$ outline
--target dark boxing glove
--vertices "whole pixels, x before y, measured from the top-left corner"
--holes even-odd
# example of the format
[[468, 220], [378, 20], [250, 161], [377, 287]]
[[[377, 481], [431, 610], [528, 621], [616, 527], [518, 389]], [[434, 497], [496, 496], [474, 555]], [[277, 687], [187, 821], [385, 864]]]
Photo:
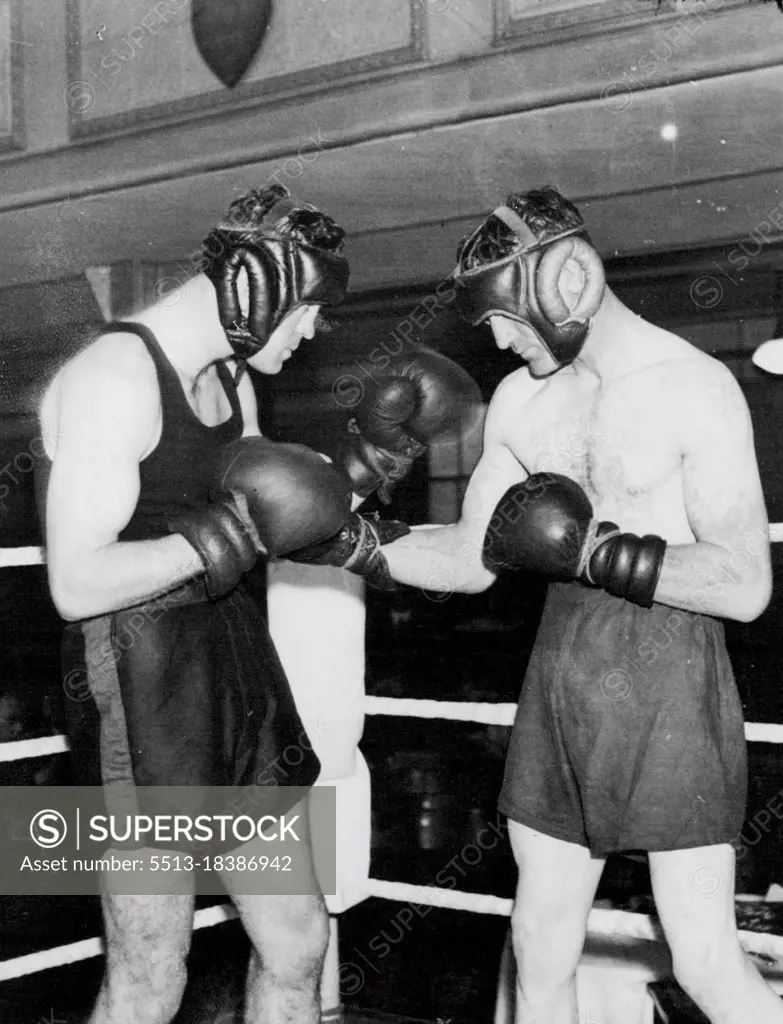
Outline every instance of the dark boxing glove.
[[566, 477], [556, 474], [537, 474], [510, 488], [497, 505], [484, 540], [484, 559], [489, 568], [522, 568], [545, 575], [554, 580], [579, 579], [644, 607], [651, 607], [666, 548], [665, 540], [652, 535], [641, 537], [621, 532], [614, 523], [595, 521], [591, 503], [580, 486]]
[[304, 446], [276, 443], [260, 437], [242, 438], [227, 446], [221, 456], [212, 493], [217, 500], [234, 503], [244, 508], [266, 550], [272, 555], [310, 564], [333, 565], [367, 577], [369, 582], [383, 586], [389, 577], [385, 558], [380, 551], [381, 545], [410, 531], [404, 524], [373, 523], [351, 512], [352, 492], [349, 479], [320, 455]]
[[245, 509], [269, 555], [279, 556], [331, 537], [339, 531], [350, 514], [352, 498], [350, 482], [343, 474], [316, 452], [302, 445], [280, 443], [256, 436], [238, 439], [221, 450], [210, 495], [217, 502], [235, 504]]
[[352, 513], [338, 534], [328, 540], [288, 555], [291, 560], [302, 563], [337, 566], [364, 577], [368, 584], [379, 590], [389, 590], [395, 586], [390, 574], [387, 560], [382, 551], [382, 546], [410, 533], [410, 526], [398, 521], [373, 519]]
[[169, 532], [181, 534], [197, 552], [204, 566], [207, 594], [213, 599], [223, 596], [234, 588], [242, 576], [255, 565], [260, 549], [251, 524], [246, 521], [239, 510], [230, 503], [218, 502], [190, 515], [180, 517], [168, 523]]
[[374, 369], [340, 447], [338, 459], [352, 481], [354, 492], [365, 498], [378, 489], [381, 501], [388, 504], [392, 487], [409, 473], [415, 459], [425, 452], [429, 444], [469, 419], [480, 405], [481, 399], [479, 388], [468, 373], [452, 360], [431, 349], [422, 346], [407, 354], [395, 358], [383, 369]]

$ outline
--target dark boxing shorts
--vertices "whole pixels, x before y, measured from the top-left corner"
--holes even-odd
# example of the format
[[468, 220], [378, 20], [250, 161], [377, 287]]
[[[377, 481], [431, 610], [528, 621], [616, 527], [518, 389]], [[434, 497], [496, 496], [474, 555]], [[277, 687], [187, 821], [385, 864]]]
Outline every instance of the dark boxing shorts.
[[130, 609], [70, 625], [65, 631], [63, 657], [67, 726], [77, 784], [106, 787], [118, 782], [137, 786], [240, 787], [260, 785], [269, 787], [274, 804], [264, 804], [267, 813], [285, 813], [296, 801], [286, 787], [310, 787], [315, 781], [321, 768], [295, 706], [293, 696], [258, 603], [241, 585], [223, 599], [208, 602], [201, 584], [194, 583]]
[[743, 715], [720, 621], [657, 604], [647, 610], [602, 592], [576, 584], [551, 584], [523, 687], [509, 748], [499, 808], [511, 819], [556, 838], [586, 846], [597, 856], [628, 849], [662, 851], [731, 842], [741, 833], [746, 804], [747, 770]]

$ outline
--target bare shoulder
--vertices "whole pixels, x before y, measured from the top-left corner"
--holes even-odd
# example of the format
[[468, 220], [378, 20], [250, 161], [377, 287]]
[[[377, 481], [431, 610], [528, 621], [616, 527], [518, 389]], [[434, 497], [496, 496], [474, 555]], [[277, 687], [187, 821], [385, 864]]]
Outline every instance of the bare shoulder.
[[147, 438], [157, 422], [160, 400], [155, 367], [141, 339], [135, 334], [114, 333], [101, 336], [87, 346], [59, 371], [44, 396], [41, 411], [42, 424], [47, 435], [53, 438], [87, 429], [117, 428], [134, 437]]
[[524, 365], [503, 379], [494, 392], [488, 408], [485, 426], [485, 435], [498, 441], [502, 441], [509, 423], [518, 421], [519, 413], [527, 404], [548, 382], [544, 379], [534, 379]]
[[747, 404], [741, 388], [733, 373], [723, 363], [691, 346], [690, 351], [681, 358], [668, 362], [665, 367], [665, 384], [667, 392], [671, 397], [673, 413], [683, 415], [688, 419], [693, 419], [697, 413], [712, 418], [717, 415], [732, 418], [737, 416], [744, 417], [747, 413]]

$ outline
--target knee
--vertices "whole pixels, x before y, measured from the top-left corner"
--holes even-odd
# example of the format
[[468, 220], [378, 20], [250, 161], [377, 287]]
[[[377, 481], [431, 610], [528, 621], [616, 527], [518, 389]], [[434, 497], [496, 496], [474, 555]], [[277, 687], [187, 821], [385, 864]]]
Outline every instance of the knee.
[[322, 902], [313, 900], [289, 915], [277, 932], [274, 953], [270, 956], [268, 950], [263, 957], [265, 968], [278, 979], [290, 984], [300, 983], [320, 976], [329, 940], [329, 920], [327, 911]]
[[689, 997], [698, 1004], [702, 1004], [702, 998], [706, 991], [715, 987], [715, 975], [710, 976], [706, 957], [701, 958], [691, 955], [673, 959], [673, 971], [676, 981]]
[[187, 973], [185, 962], [174, 965], [168, 960], [164, 969], [158, 969], [155, 964], [145, 970], [134, 970], [131, 977], [121, 978], [114, 971], [107, 977], [107, 987], [112, 1008], [107, 1019], [114, 1020], [113, 1011], [117, 1011], [116, 1019], [124, 1024], [171, 1024], [179, 1011], [186, 987]]
[[[158, 949], [151, 944], [142, 963], [137, 957], [110, 958], [103, 981], [103, 988], [106, 1005], [105, 1020], [120, 1021], [124, 1024], [171, 1024], [179, 1010], [187, 981], [187, 968], [184, 955], [172, 954], [171, 950]], [[99, 1005], [104, 1000], [101, 995]]]
[[183, 967], [181, 975], [169, 976], [165, 988], [156, 987], [155, 993], [148, 995], [143, 1013], [138, 1016], [138, 1024], [172, 1024], [180, 1008], [186, 987], [186, 973]]
[[576, 973], [584, 937], [577, 928], [572, 928], [568, 921], [558, 921], [553, 914], [539, 913], [532, 909], [516, 908], [512, 917], [512, 938], [520, 982], [544, 983], [548, 986], [566, 984]]
[[669, 940], [672, 957], [673, 973], [678, 983], [693, 1000], [701, 1005], [706, 997], [725, 984], [731, 986], [735, 984], [737, 970], [742, 970], [744, 957], [738, 943], [716, 942], [713, 936], [710, 942], [694, 939], [689, 941], [682, 938], [674, 941]]

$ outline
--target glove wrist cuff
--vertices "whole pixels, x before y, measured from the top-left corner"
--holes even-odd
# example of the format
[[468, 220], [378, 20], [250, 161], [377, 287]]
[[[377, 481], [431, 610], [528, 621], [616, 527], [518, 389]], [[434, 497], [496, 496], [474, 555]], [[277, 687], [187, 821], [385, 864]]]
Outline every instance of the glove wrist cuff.
[[358, 574], [365, 575], [367, 570], [371, 569], [372, 563], [380, 551], [380, 542], [377, 534], [369, 520], [361, 516], [357, 517], [358, 530], [355, 539], [355, 545], [349, 556], [342, 567], [347, 570]]
[[647, 608], [653, 604], [654, 596], [660, 575], [667, 545], [662, 538], [652, 535], [639, 536], [620, 532], [609, 535], [595, 550], [587, 577], [611, 594]]
[[209, 597], [215, 599], [226, 594], [236, 586], [242, 576], [253, 567], [259, 554], [248, 526], [236, 510], [227, 504], [211, 506], [199, 512], [173, 519], [167, 524], [169, 532], [181, 534], [198, 555], [204, 567], [206, 589]]

